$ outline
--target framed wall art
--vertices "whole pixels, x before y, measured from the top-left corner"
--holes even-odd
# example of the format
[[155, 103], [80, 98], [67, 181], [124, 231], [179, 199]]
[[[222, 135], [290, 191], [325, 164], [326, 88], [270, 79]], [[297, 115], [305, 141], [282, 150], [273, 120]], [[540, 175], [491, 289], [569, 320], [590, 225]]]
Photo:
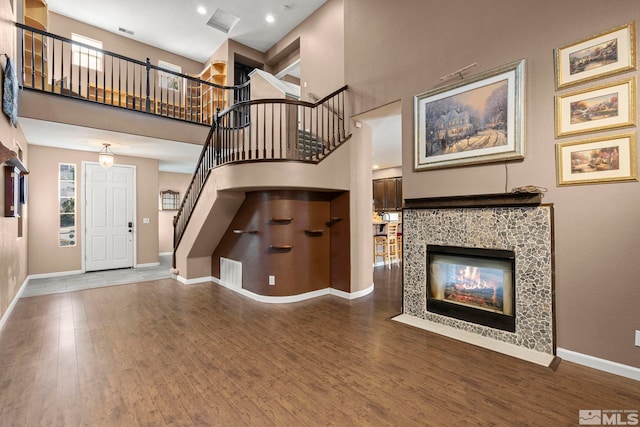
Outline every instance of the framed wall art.
[[524, 158], [523, 93], [524, 72], [525, 60], [520, 60], [445, 86], [439, 87], [416, 96], [414, 101], [415, 129], [414, 170], [425, 170], [518, 159]]
[[587, 184], [626, 181], [637, 181], [637, 147], [635, 134], [626, 134], [571, 142], [556, 144], [557, 177], [558, 185]]
[[636, 125], [636, 79], [632, 78], [627, 80], [556, 96], [556, 136], [558, 137]]
[[635, 22], [627, 24], [579, 41], [555, 50], [557, 89], [636, 69], [635, 34]]

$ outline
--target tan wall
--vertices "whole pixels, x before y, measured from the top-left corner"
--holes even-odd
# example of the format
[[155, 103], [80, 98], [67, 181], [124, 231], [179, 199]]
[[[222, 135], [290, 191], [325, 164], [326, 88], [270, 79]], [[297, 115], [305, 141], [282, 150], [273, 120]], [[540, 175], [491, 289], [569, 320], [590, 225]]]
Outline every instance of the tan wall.
[[[623, 0], [604, 2], [598, 0], [568, 1], [543, 0], [532, 2], [507, 0], [449, 1], [445, 7], [433, 1], [405, 0], [400, 8], [397, 2], [350, 0], [345, 3], [346, 76], [356, 113], [364, 112], [400, 99], [402, 104], [403, 164], [403, 189], [405, 198], [493, 193], [520, 186], [535, 185], [548, 188], [543, 202], [555, 204], [557, 339], [558, 347], [640, 368], [640, 351], [634, 344], [634, 330], [640, 329], [640, 290], [636, 276], [640, 199], [640, 184], [636, 182], [558, 188], [555, 177], [555, 144], [561, 141], [554, 138], [554, 49], [640, 18], [637, 0]], [[526, 158], [523, 162], [508, 164], [508, 183], [504, 163], [422, 172], [413, 172], [413, 96], [440, 85], [440, 77], [477, 61], [475, 73], [521, 59], [527, 59], [526, 97]], [[638, 75], [633, 71], [624, 77]]]
[[[23, 238], [18, 237], [18, 219], [0, 216], [0, 318], [4, 315], [27, 277], [27, 252], [29, 203], [23, 207]], [[16, 64], [17, 56], [15, 47], [16, 33], [13, 24], [15, 18], [9, 1], [0, 1], [0, 53], [6, 53], [12, 58], [12, 62]], [[21, 129], [13, 127], [5, 114], [0, 113], [0, 140], [3, 144], [11, 149], [15, 149], [14, 141], [18, 142], [23, 151], [23, 159], [29, 168], [28, 147]], [[4, 214], [4, 176], [3, 173], [0, 177], [0, 214]], [[0, 59], [3, 77], [6, 61], [3, 55]], [[4, 85], [0, 83], [0, 96], [4, 95]], [[0, 79], [4, 84], [4, 78]]]
[[267, 63], [300, 37], [301, 80], [302, 99], [309, 100], [309, 93], [321, 98], [342, 87], [345, 83], [345, 49], [345, 23], [343, 11], [343, 0], [329, 0], [317, 10], [306, 20], [273, 46], [267, 53]]
[[[76, 164], [76, 193], [79, 201], [76, 207], [76, 229], [82, 230], [82, 203], [80, 202], [83, 192], [81, 176], [83, 161], [96, 162], [98, 157], [96, 153], [31, 145], [30, 150], [30, 167], [32, 172], [29, 178], [29, 199], [30, 209], [29, 226], [31, 230], [29, 237], [29, 274], [39, 274], [82, 270], [81, 249], [83, 233], [78, 233], [78, 244], [73, 247], [59, 247], [58, 224], [58, 166], [60, 162]], [[121, 156], [115, 154], [115, 164], [134, 165], [136, 169], [136, 264], [158, 263], [158, 160]], [[143, 224], [143, 218], [150, 218], [149, 224]]]
[[158, 65], [158, 60], [160, 60], [181, 66], [183, 74], [198, 74], [204, 69], [204, 64], [189, 59], [149, 45], [135, 41], [129, 38], [92, 26], [88, 25], [65, 16], [50, 12], [49, 15], [49, 32], [70, 39], [72, 33], [74, 33], [103, 42], [103, 49], [112, 52], [143, 62], [148, 58], [150, 59], [152, 64]]
[[[178, 211], [159, 211], [158, 216], [159, 253], [164, 253], [173, 252], [173, 218]], [[164, 172], [160, 171], [158, 175], [158, 192], [168, 190], [178, 191], [180, 194], [180, 201], [183, 198], [192, 178], [191, 174]]]

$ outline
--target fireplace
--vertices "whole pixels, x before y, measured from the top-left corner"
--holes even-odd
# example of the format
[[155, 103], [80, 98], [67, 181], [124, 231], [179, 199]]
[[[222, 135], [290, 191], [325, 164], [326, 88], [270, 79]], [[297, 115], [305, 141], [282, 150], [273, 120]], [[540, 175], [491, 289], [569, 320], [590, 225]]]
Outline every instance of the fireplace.
[[460, 247], [456, 246], [427, 245], [427, 311], [449, 317], [510, 332], [515, 332], [516, 287], [515, 282], [515, 252], [510, 250]]

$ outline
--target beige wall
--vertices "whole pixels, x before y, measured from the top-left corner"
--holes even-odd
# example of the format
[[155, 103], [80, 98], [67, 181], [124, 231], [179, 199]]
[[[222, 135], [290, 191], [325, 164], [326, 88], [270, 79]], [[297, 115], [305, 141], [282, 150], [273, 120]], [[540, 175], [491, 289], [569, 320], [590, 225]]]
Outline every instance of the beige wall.
[[[4, 218], [4, 175], [0, 174], [0, 232], [0, 319], [5, 314], [27, 277], [27, 257], [28, 223], [29, 204], [23, 206], [23, 237], [18, 237], [18, 218]], [[13, 24], [15, 17], [12, 11], [10, 1], [0, 1], [0, 53], [6, 53], [12, 58], [12, 62], [16, 64], [17, 56], [15, 47], [16, 33]], [[14, 140], [20, 145], [23, 151], [23, 160], [30, 168], [28, 153], [29, 149], [21, 129], [12, 127], [6, 115], [0, 112], [0, 141], [10, 149], [15, 150]], [[0, 59], [3, 77], [6, 61], [3, 55]], [[2, 77], [0, 87], [0, 96], [4, 95], [4, 79]]]
[[[81, 249], [83, 233], [78, 233], [78, 244], [73, 247], [59, 247], [58, 226], [58, 166], [60, 162], [76, 164], [76, 192], [78, 200], [76, 208], [76, 229], [82, 230], [82, 203], [80, 202], [83, 192], [81, 176], [82, 162], [97, 162], [97, 153], [31, 145], [30, 150], [30, 167], [32, 172], [29, 178], [29, 200], [30, 208], [29, 225], [31, 232], [29, 236], [29, 275], [82, 270]], [[136, 264], [158, 263], [158, 160], [121, 156], [115, 154], [115, 164], [130, 165], [136, 166]], [[143, 218], [149, 218], [151, 223], [143, 224]]]
[[[536, 1], [486, 0], [480, 1], [450, 0], [444, 8], [441, 2], [414, 0], [396, 2], [361, 0], [347, 0], [345, 4], [346, 77], [356, 113], [364, 112], [400, 99], [402, 104], [403, 164], [403, 190], [405, 198], [492, 193], [499, 193], [518, 186], [535, 185], [548, 188], [543, 202], [555, 204], [557, 343], [561, 348], [640, 368], [640, 350], [634, 346], [634, 330], [640, 329], [640, 292], [635, 265], [640, 251], [639, 236], [640, 186], [638, 182], [557, 188], [555, 176], [555, 144], [561, 141], [554, 138], [554, 48], [567, 44], [640, 18], [637, 0], [618, 0], [611, 2], [596, 0]], [[504, 163], [422, 172], [413, 172], [413, 96], [440, 85], [440, 77], [477, 61], [475, 73], [521, 59], [526, 59], [526, 160], [508, 165], [508, 183]], [[637, 76], [636, 71], [624, 76]]]
[[[159, 253], [166, 253], [173, 252], [173, 218], [178, 211], [165, 211], [159, 210], [158, 217]], [[192, 178], [191, 174], [167, 172], [159, 172], [158, 177], [158, 192], [169, 190], [180, 192], [180, 201], [183, 198]]]
[[204, 69], [204, 64], [189, 59], [151, 46], [143, 43], [137, 42], [129, 38], [85, 24], [65, 16], [50, 12], [49, 15], [49, 32], [63, 37], [70, 38], [72, 33], [74, 33], [103, 42], [103, 49], [112, 52], [143, 62], [148, 58], [150, 59], [152, 64], [157, 65], [159, 60], [181, 66], [183, 74], [198, 74]]
[[302, 99], [309, 100], [308, 93], [322, 98], [343, 86], [345, 82], [345, 21], [343, 11], [343, 0], [329, 0], [317, 10], [306, 20], [273, 46], [267, 53], [267, 63], [285, 49], [299, 37], [300, 41], [301, 75], [300, 75]]

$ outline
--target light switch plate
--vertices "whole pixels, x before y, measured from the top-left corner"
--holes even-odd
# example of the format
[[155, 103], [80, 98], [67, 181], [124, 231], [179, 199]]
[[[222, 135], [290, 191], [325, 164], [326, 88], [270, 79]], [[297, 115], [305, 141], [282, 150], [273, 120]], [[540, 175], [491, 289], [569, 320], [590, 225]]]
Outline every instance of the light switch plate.
[[150, 218], [143, 218], [143, 223], [145, 224], [149, 224], [150, 222]]
[[635, 333], [635, 346], [636, 346], [640, 347], [640, 330], [636, 330]]

